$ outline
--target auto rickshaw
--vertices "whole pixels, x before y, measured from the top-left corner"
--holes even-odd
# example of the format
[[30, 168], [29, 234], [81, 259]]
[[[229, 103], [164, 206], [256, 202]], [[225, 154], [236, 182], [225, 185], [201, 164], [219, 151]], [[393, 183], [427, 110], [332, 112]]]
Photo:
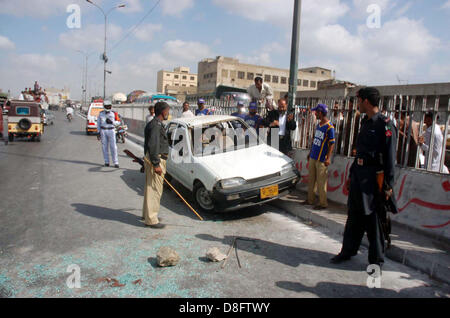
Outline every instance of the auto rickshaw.
[[5, 102], [8, 110], [8, 138], [11, 143], [15, 137], [25, 137], [30, 138], [34, 141], [41, 142], [41, 137], [44, 132], [44, 126], [39, 103], [26, 101], [13, 100]]

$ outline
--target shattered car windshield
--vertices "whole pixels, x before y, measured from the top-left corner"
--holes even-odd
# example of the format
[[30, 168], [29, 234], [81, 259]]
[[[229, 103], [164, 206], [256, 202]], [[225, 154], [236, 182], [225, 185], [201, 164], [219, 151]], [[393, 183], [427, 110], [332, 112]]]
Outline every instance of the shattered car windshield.
[[263, 142], [258, 136], [255, 130], [240, 120], [232, 120], [219, 122], [196, 127], [189, 129], [190, 138], [192, 141], [193, 156], [200, 157], [214, 155], [227, 152], [231, 152], [263, 144]]

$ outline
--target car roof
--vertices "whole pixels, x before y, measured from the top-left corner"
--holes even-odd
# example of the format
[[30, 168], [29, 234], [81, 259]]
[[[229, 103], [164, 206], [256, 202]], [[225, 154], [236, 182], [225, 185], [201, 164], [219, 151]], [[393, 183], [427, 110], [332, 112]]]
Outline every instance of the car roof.
[[184, 124], [190, 127], [192, 127], [211, 124], [218, 122], [229, 120], [235, 120], [240, 118], [232, 116], [224, 115], [210, 115], [208, 116], [199, 116], [195, 117], [179, 118], [170, 120], [169, 123], [175, 123]]

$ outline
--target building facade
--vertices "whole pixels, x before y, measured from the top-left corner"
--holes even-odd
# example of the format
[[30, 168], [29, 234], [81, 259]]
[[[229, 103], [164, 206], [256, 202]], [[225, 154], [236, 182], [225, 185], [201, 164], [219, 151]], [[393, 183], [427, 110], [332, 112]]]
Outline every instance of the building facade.
[[[208, 58], [199, 62], [198, 67], [198, 93], [203, 94], [213, 93], [217, 86], [223, 85], [246, 89], [253, 84], [255, 77], [262, 77], [265, 82], [269, 84], [274, 90], [275, 98], [279, 98], [281, 94], [289, 89], [289, 70], [285, 69], [247, 64], [240, 63], [238, 59], [219, 56], [215, 59]], [[313, 90], [317, 90], [319, 81], [332, 80], [334, 77], [331, 70], [318, 67], [300, 69], [298, 73], [298, 91]]]
[[197, 74], [192, 74], [189, 67], [177, 67], [173, 71], [169, 71], [159, 70], [157, 78], [157, 92], [168, 95], [176, 95], [190, 93], [197, 93], [197, 80], [198, 82]]

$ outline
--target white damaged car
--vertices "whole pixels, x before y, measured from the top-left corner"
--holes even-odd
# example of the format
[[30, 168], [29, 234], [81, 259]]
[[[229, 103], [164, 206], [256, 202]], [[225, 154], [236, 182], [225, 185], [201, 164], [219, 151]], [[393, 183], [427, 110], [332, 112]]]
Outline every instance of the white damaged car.
[[296, 168], [292, 159], [264, 143], [257, 135], [256, 131], [239, 118], [230, 116], [204, 116], [200, 117], [174, 119], [165, 123], [169, 139], [169, 151], [167, 165], [167, 174], [193, 192], [195, 200], [203, 210], [208, 211], [226, 212], [264, 203], [274, 200], [288, 194], [300, 180], [300, 175]]

